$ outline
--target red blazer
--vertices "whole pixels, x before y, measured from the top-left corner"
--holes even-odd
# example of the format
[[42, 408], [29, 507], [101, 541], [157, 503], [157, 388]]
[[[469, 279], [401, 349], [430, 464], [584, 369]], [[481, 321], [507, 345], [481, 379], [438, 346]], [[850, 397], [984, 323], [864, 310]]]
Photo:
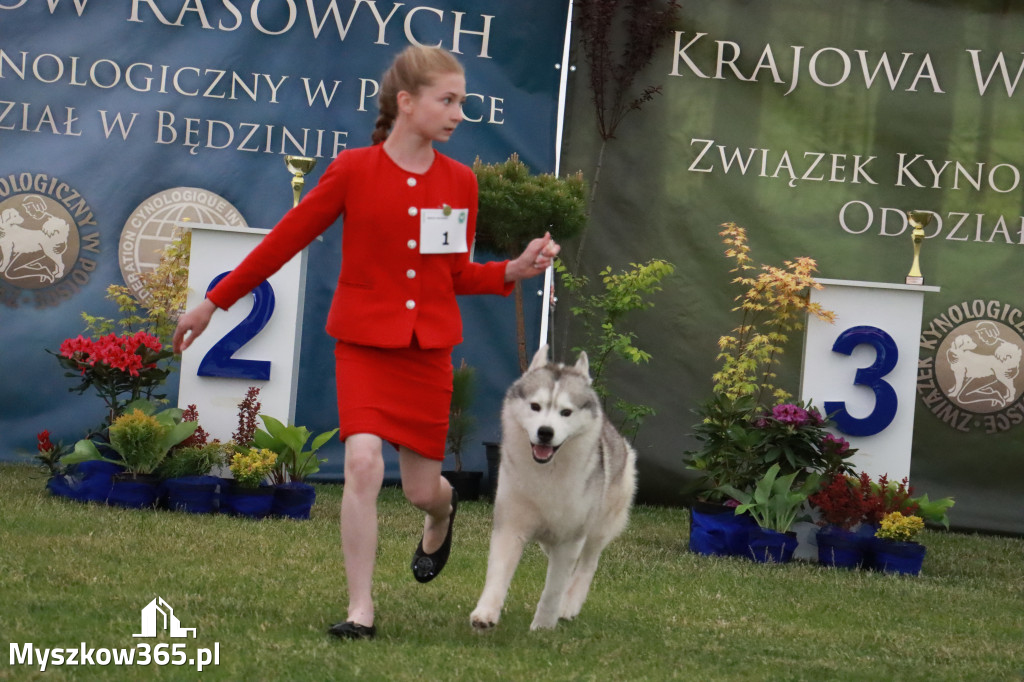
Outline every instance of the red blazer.
[[273, 228], [233, 272], [206, 295], [219, 307], [225, 310], [275, 272], [343, 215], [342, 267], [325, 328], [332, 337], [351, 343], [380, 347], [409, 347], [414, 334], [421, 348], [446, 348], [462, 342], [461, 316], [454, 296], [464, 294], [510, 294], [514, 284], [504, 282], [505, 262], [471, 263], [468, 253], [446, 254], [421, 254], [419, 250], [420, 222], [419, 211], [425, 208], [468, 208], [467, 243], [474, 243], [478, 193], [476, 177], [471, 169], [435, 151], [434, 161], [425, 174], [405, 172], [395, 164], [380, 145], [343, 151], [329, 166], [315, 188]]

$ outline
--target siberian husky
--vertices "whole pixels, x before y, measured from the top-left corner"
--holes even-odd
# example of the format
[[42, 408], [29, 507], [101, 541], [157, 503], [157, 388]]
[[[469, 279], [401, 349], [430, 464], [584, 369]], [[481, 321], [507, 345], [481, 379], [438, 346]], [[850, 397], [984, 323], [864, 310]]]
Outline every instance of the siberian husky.
[[525, 544], [536, 539], [548, 557], [546, 580], [530, 629], [554, 628], [560, 618], [571, 619], [578, 615], [587, 596], [603, 548], [625, 528], [635, 491], [635, 451], [609, 422], [591, 385], [587, 355], [582, 352], [574, 366], [548, 363], [546, 345], [538, 351], [526, 373], [509, 388], [503, 402], [501, 419], [503, 438], [485, 588], [471, 617], [471, 625], [479, 631], [495, 627]]

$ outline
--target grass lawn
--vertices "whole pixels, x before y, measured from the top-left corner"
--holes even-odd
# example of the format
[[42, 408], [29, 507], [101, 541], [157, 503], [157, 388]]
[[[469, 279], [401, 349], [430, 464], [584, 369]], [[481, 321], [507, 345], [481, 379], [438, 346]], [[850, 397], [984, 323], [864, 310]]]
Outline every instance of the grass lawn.
[[[119, 509], [52, 498], [45, 490], [43, 474], [29, 465], [1, 464], [0, 469], [0, 638], [5, 650], [0, 679], [315, 680], [930, 680], [1024, 681], [1024, 539], [924, 531], [928, 552], [921, 577], [908, 577], [829, 569], [814, 564], [760, 565], [743, 559], [698, 557], [686, 549], [689, 522], [686, 510], [638, 506], [625, 534], [605, 551], [590, 597], [578, 619], [545, 633], [527, 630], [543, 584], [546, 560], [534, 544], [516, 574], [499, 628], [485, 635], [472, 632], [468, 619], [483, 586], [492, 508], [488, 502], [460, 503], [453, 557], [441, 578], [425, 586], [414, 581], [408, 566], [423, 520], [396, 489], [385, 489], [380, 498], [380, 543], [375, 588], [378, 636], [373, 642], [343, 642], [325, 635], [326, 626], [344, 617], [344, 579], [336, 525], [342, 487], [321, 484], [310, 521], [263, 520]], [[111, 649], [184, 645], [180, 659], [219, 647], [219, 663], [197, 672], [194, 666], [48, 666], [12, 664], [12, 642], [19, 647]], [[183, 627], [198, 629], [196, 639], [140, 639], [140, 610], [158, 595], [172, 606]]]

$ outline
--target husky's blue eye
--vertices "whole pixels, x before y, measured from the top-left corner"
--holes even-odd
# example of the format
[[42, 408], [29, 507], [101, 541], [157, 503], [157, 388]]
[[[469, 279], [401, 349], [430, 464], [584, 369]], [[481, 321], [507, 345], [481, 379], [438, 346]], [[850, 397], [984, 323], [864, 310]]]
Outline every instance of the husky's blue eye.
[[569, 409], [564, 409], [560, 411], [560, 415], [563, 417], [567, 417], [571, 416], [573, 410]]
[[531, 409], [536, 412], [537, 412], [541, 411], [541, 407], [539, 403], [534, 402], [530, 404]]

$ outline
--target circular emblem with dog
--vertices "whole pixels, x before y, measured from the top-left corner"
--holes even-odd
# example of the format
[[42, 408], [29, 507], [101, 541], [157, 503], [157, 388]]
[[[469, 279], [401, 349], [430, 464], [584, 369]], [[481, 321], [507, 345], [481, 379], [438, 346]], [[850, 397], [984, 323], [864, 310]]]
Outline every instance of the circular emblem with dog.
[[187, 222], [241, 227], [247, 225], [241, 214], [230, 202], [216, 194], [205, 189], [190, 187], [178, 187], [162, 191], [147, 198], [130, 215], [121, 233], [118, 252], [120, 268], [125, 283], [140, 302], [145, 302], [150, 295], [145, 286], [143, 275], [155, 271], [166, 247], [180, 234], [181, 226]]
[[918, 393], [925, 407], [943, 422], [958, 430], [966, 432], [981, 429], [990, 434], [1005, 431], [1024, 422], [1024, 403], [1021, 399], [1024, 388], [1024, 312], [1017, 306], [999, 301], [976, 300], [951, 306], [941, 315], [926, 325], [921, 338], [922, 353], [918, 373]]
[[6, 282], [25, 289], [35, 289], [48, 286], [62, 279], [69, 268], [76, 261], [79, 248], [79, 234], [73, 218], [66, 208], [49, 197], [36, 194], [20, 194], [0, 202], [0, 273]]
[[0, 298], [0, 302], [9, 307], [16, 307], [29, 302], [36, 307], [52, 306], [68, 299], [79, 291], [88, 282], [96, 264], [100, 241], [96, 222], [91, 208], [82, 195], [66, 182], [46, 174], [25, 172], [0, 177]]

